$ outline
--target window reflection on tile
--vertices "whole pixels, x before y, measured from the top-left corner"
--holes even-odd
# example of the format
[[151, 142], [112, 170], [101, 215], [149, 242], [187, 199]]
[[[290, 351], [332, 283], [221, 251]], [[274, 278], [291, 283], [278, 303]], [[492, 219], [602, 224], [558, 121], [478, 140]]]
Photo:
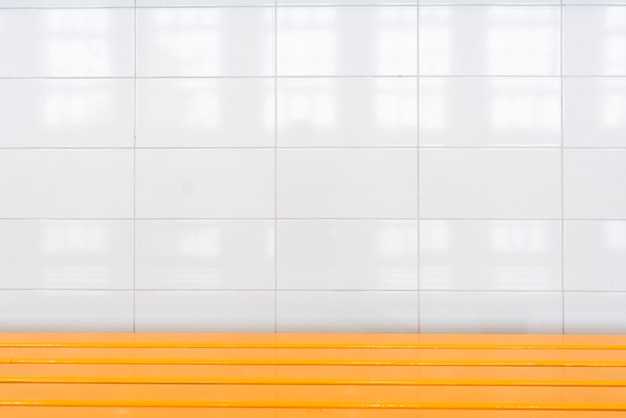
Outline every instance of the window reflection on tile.
[[[82, 76], [133, 76], [133, 11], [128, 9], [92, 9], [34, 10], [0, 10], [0, 26], [4, 33], [0, 33], [0, 55], [11, 58], [0, 61], [0, 76], [53, 76], [57, 77]], [[24, 49], [30, 53], [24, 54]]]
[[278, 142], [280, 146], [417, 146], [417, 83], [415, 78], [408, 79], [404, 78], [309, 78], [307, 79], [283, 79], [278, 81]]
[[290, 8], [278, 8], [277, 35], [278, 75], [415, 75], [417, 68], [417, 14], [414, 7], [350, 7], [342, 8], [320, 7], [306, 7]]
[[420, 11], [420, 73], [428, 75], [558, 75], [559, 69], [560, 43], [559, 36], [560, 20], [558, 7], [477, 6], [465, 7], [460, 6], [448, 7], [424, 7]]
[[269, 289], [274, 287], [274, 221], [189, 221], [141, 221], [137, 222], [136, 271], [137, 287], [143, 289]]
[[561, 258], [560, 221], [456, 221], [422, 220], [420, 235], [420, 281], [421, 289], [430, 290], [559, 290], [561, 285]]
[[495, 77], [491, 78], [464, 78], [433, 77], [420, 79], [420, 146], [514, 146], [519, 145], [554, 146], [560, 144], [561, 107], [560, 88], [560, 79], [516, 78]]

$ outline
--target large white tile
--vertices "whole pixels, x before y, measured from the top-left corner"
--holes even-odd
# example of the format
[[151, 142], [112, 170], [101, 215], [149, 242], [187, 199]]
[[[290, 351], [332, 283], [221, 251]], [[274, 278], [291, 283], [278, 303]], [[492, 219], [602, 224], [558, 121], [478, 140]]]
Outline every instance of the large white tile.
[[626, 221], [566, 221], [564, 229], [564, 252], [565, 290], [606, 291], [626, 291]]
[[562, 0], [565, 5], [569, 4], [586, 5], [596, 5], [619, 4], [626, 4], [626, 0]]
[[560, 7], [486, 6], [434, 6], [420, 8], [420, 25], [419, 62], [421, 75], [560, 75]]
[[20, 220], [16, 221], [0, 220], [0, 288], [5, 289], [133, 289], [133, 230], [132, 221], [31, 220]]
[[136, 288], [141, 289], [274, 289], [275, 284], [274, 233], [274, 221], [136, 221]]
[[417, 221], [327, 220], [291, 220], [279, 221], [277, 233], [277, 285], [279, 289], [330, 290], [417, 290]]
[[562, 333], [562, 297], [560, 292], [420, 292], [420, 331], [426, 333], [490, 333], [513, 334], [551, 334]]
[[275, 320], [275, 296], [273, 291], [136, 291], [136, 332], [164, 332], [241, 333], [269, 333], [274, 332]]
[[252, 218], [274, 217], [274, 150], [213, 150], [137, 150], [136, 155], [136, 215], [140, 218]]
[[560, 0], [419, 0], [419, 5], [560, 5]]
[[279, 75], [417, 75], [417, 11], [415, 7], [399, 7], [286, 7], [277, 9], [277, 70]]
[[278, 291], [277, 296], [277, 332], [283, 333], [417, 333], [418, 315], [418, 298], [416, 292], [385, 291], [374, 292], [364, 291], [359, 292], [345, 291], [338, 292], [328, 291]]
[[90, 80], [62, 79], [6, 79], [0, 81], [0, 113], [3, 117], [0, 126], [0, 147], [133, 147], [133, 81], [129, 79], [94, 79]]
[[133, 209], [133, 150], [0, 150], [0, 217], [11, 218], [117, 218], [132, 217]]
[[288, 150], [278, 150], [277, 159], [277, 208], [279, 217], [298, 218], [410, 218], [417, 216], [417, 150], [363, 149], [322, 149]]
[[273, 74], [273, 17], [274, 13], [272, 8], [162, 8], [158, 9], [137, 9], [137, 58], [137, 76], [269, 76]]
[[340, 146], [344, 147], [357, 146], [417, 146], [417, 78], [297, 78], [278, 80], [277, 101], [278, 145], [291, 147], [304, 146]]
[[249, 147], [274, 146], [275, 140], [274, 121], [275, 117], [274, 92], [274, 81], [270, 79], [216, 78], [212, 79], [137, 79], [137, 145], [149, 147]]
[[420, 216], [427, 218], [524, 218], [532, 219], [549, 218], [561, 218], [561, 167], [559, 150], [532, 150], [524, 149], [506, 150], [484, 149], [421, 149], [420, 154]]
[[588, 150], [570, 149], [564, 151], [564, 213], [566, 218], [603, 219], [626, 219], [626, 187], [624, 179], [626, 179], [626, 150]]
[[366, 5], [416, 5], [418, 0], [277, 0], [277, 5], [292, 6], [299, 6], [303, 5], [310, 6], [343, 6]]
[[133, 331], [133, 296], [131, 291], [90, 291], [68, 290], [2, 290], [0, 294], [0, 332], [81, 332], [85, 333], [102, 332], [111, 332], [124, 333]]
[[626, 75], [626, 8], [618, 6], [596, 6], [594, 7], [565, 7], [563, 19], [564, 53], [563, 72], [567, 75]]
[[93, 76], [103, 77], [124, 76], [132, 76], [134, 59], [133, 46], [133, 9], [101, 9], [42, 9], [0, 10], [0, 54], [3, 58], [0, 62], [0, 77], [70, 77]]
[[420, 79], [420, 133], [419, 138], [420, 146], [496, 146], [561, 146], [561, 82], [559, 78], [528, 78], [494, 77], [486, 78], [462, 77], [458, 78], [442, 77], [430, 77]]
[[562, 285], [561, 264], [561, 221], [471, 221], [426, 220], [420, 222], [420, 290], [560, 290]]
[[0, 8], [36, 8], [44, 7], [52, 8], [75, 7], [134, 7], [134, 0], [0, 0]]
[[572, 334], [626, 334], [626, 293], [622, 292], [600, 293], [584, 293], [565, 293], [565, 332]]
[[626, 79], [620, 78], [565, 78], [564, 83], [564, 146], [569, 147], [626, 147], [626, 86]]
[[191, 6], [189, 7], [216, 6], [274, 6], [274, 0], [136, 0], [137, 7], [184, 7]]

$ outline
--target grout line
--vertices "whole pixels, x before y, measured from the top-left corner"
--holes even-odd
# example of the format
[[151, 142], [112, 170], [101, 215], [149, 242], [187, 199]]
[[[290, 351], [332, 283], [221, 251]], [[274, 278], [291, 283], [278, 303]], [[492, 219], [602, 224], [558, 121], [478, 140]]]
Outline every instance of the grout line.
[[[245, 288], [235, 289], [207, 288], [166, 288], [134, 289], [98, 288], [0, 288], [0, 291], [35, 292], [41, 291], [50, 292], [76, 292], [80, 291], [91, 292], [131, 292], [135, 293], [140, 292], [187, 292], [191, 291], [198, 292], [259, 292], [272, 293], [283, 292], [287, 293], [294, 292], [323, 292], [330, 293], [335, 292], [339, 293], [343, 292], [360, 293], [358, 292], [383, 293], [400, 293], [415, 292], [416, 288], [376, 289], [313, 289], [309, 288], [295, 289], [283, 289], [276, 291], [272, 288], [262, 289]], [[626, 289], [618, 290], [566, 290], [562, 292], [559, 290], [546, 290], [542, 289], [538, 290], [526, 289], [480, 289], [476, 290], [460, 289], [427, 289], [420, 292], [425, 293], [514, 293], [512, 294], [523, 293], [580, 294], [622, 294], [626, 295]]]
[[137, 112], [136, 113], [137, 106], [137, 81], [136, 77], [137, 69], [137, 13], [136, 0], [134, 0], [133, 19], [133, 49], [134, 67], [133, 90], [133, 333], [136, 333], [136, 182], [136, 164]]
[[564, 144], [564, 81], [563, 77], [564, 69], [564, 13], [563, 0], [560, 0], [560, 75], [560, 86], [561, 90], [560, 101], [561, 116], [560, 120], [561, 140], [560, 161], [561, 167], [561, 186], [560, 190], [561, 194], [561, 275], [561, 288], [562, 296], [561, 300], [562, 316], [562, 334], [566, 334], [565, 319], [565, 257], [565, 246], [564, 229], [565, 225], [564, 218], [564, 150], [563, 152]]
[[277, 221], [285, 222], [308, 221], [347, 221], [352, 222], [375, 221], [397, 222], [410, 221], [443, 221], [466, 222], [509, 222], [513, 221], [518, 222], [558, 222], [562, 221], [569, 222], [573, 221], [578, 222], [626, 222], [625, 218], [531, 218], [447, 218], [443, 217], [433, 218], [429, 217], [413, 218], [375, 217], [350, 218], [332, 217], [320, 217], [316, 218], [304, 217], [294, 217], [284, 218], [278, 217], [256, 218], [193, 217], [151, 218], [147, 217], [115, 218], [51, 218], [47, 217], [35, 218], [30, 218], [0, 217], [0, 222], [29, 221], [51, 221], [55, 222], [72, 221], [94, 222], [107, 221], [119, 221], [123, 222], [134, 221], [142, 222], [165, 221], [185, 222], [204, 221]]
[[[459, 75], [445, 74], [422, 74], [386, 75], [275, 75], [264, 76], [260, 75], [240, 76], [209, 76], [205, 75], [185, 76], [169, 76], [165, 75], [153, 76], [71, 76], [64, 77], [50, 76], [28, 76], [24, 77], [0, 76], [0, 80], [29, 80], [33, 81], [60, 80], [171, 80], [233, 79], [326, 79], [393, 79], [414, 78], [418, 76], [421, 78], [457, 78], [478, 79], [501, 78], [509, 78], [522, 79], [526, 78], [557, 79], [561, 78], [558, 74], [550, 75], [514, 74], [516, 75], [504, 74], [472, 75], [470, 74]], [[626, 75], [563, 75], [562, 78], [620, 79], [626, 78]]]
[[398, 151], [406, 150], [408, 151], [417, 149], [441, 151], [450, 150], [494, 150], [507, 151], [524, 150], [537, 151], [560, 150], [609, 151], [621, 151], [626, 150], [626, 147], [565, 147], [561, 145], [547, 146], [453, 146], [429, 145], [420, 145], [419, 147], [413, 146], [314, 146], [288, 147], [284, 146], [278, 147], [273, 146], [257, 147], [221, 147], [217, 146], [213, 147], [137, 147], [133, 146], [125, 147], [0, 147], [0, 151], [36, 150], [45, 151], [113, 151], [117, 150], [140, 151], [182, 151], [205, 150], [218, 151], [222, 150], [227, 151], [235, 151], [274, 150], [278, 151], [335, 150], [381, 150]]

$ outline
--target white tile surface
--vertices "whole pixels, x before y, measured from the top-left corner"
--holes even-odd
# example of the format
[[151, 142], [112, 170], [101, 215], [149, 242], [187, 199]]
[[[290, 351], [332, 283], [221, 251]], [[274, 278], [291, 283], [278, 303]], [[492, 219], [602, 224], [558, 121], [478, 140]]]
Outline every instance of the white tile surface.
[[275, 284], [274, 233], [274, 221], [136, 221], [136, 288], [141, 289], [273, 289]]
[[532, 5], [560, 5], [560, 0], [419, 0], [419, 5], [519, 5], [523, 6]]
[[57, 9], [5, 10], [0, 9], [0, 56], [5, 57], [0, 62], [0, 77], [94, 77], [133, 76], [133, 9], [81, 9], [61, 10]]
[[0, 8], [44, 8], [83, 7], [134, 7], [134, 0], [0, 0]]
[[133, 81], [129, 79], [94, 79], [90, 80], [64, 79], [5, 79], [0, 81], [0, 147], [133, 147]]
[[561, 146], [561, 83], [559, 78], [528, 78], [492, 77], [486, 78], [464, 77], [455, 78], [445, 77], [430, 77], [420, 79], [420, 134], [419, 138], [420, 146], [489, 146], [493, 147], [508, 146]]
[[0, 217], [11, 218], [117, 218], [132, 217], [133, 209], [133, 150], [0, 150], [0, 194], [2, 201], [0, 208]]
[[369, 5], [416, 5], [418, 0], [277, 0], [277, 5], [279, 6], [283, 5], [288, 6], [292, 5], [323, 6], [331, 5], [336, 6]]
[[279, 291], [277, 295], [277, 333], [375, 333], [379, 332], [394, 333], [412, 333], [417, 332], [418, 315], [418, 298], [416, 292], [397, 292], [393, 291], [373, 292], [352, 292], [348, 291], [338, 292], [329, 291], [323, 292]]
[[275, 315], [274, 300], [274, 292], [260, 291], [256, 292], [246, 291], [137, 291], [136, 296], [136, 332], [200, 332], [223, 333], [268, 333], [274, 331], [274, 319]]
[[560, 151], [523, 149], [507, 150], [483, 149], [421, 149], [420, 154], [420, 216], [426, 218], [502, 218], [547, 219], [560, 217]]
[[569, 147], [626, 147], [626, 86], [626, 79], [620, 78], [565, 78], [564, 83], [564, 146]]
[[318, 150], [308, 149], [306, 150], [279, 150], [277, 156], [277, 208], [279, 217], [296, 218], [406, 218], [417, 217], [417, 150], [345, 149], [324, 149]]
[[132, 221], [40, 220], [0, 220], [0, 289], [133, 289], [133, 232]]
[[424, 220], [420, 223], [420, 290], [427, 290], [552, 290], [559, 291], [562, 285], [561, 264], [561, 230], [560, 221], [474, 221]]
[[137, 9], [137, 58], [137, 76], [269, 76], [273, 74], [273, 8], [162, 8], [160, 9]]
[[610, 291], [626, 291], [626, 221], [566, 221], [564, 232], [564, 256], [565, 290]]
[[420, 296], [420, 331], [426, 333], [477, 333], [554, 334], [562, 333], [562, 304], [560, 292], [543, 292], [539, 293], [527, 292], [422, 292]]
[[420, 8], [420, 36], [419, 55], [420, 75], [559, 75], [560, 47], [560, 7], [484, 6], [435, 6]]
[[626, 75], [626, 8], [617, 6], [598, 6], [594, 7], [565, 7], [563, 19], [564, 41], [564, 56], [563, 69], [565, 75]]
[[279, 289], [326, 290], [417, 290], [417, 221], [390, 221], [352, 220], [342, 221], [320, 220], [310, 221], [291, 220], [278, 222], [277, 239], [278, 246], [277, 285]]
[[133, 296], [131, 291], [105, 291], [41, 290], [3, 290], [0, 294], [0, 332], [113, 332], [124, 333], [133, 331]]
[[273, 147], [275, 142], [275, 126], [274, 81], [269, 79], [220, 78], [206, 79], [137, 79], [137, 145], [148, 147]]
[[136, 0], [137, 7], [182, 7], [189, 6], [193, 7], [212, 6], [274, 6], [274, 0]]
[[274, 150], [216, 150], [137, 150], [136, 155], [136, 216], [142, 218], [223, 218], [274, 217]]
[[567, 4], [588, 5], [595, 5], [618, 4], [626, 4], [626, 0], [563, 0], [563, 3], [567, 5]]
[[565, 332], [571, 334], [622, 334], [626, 333], [626, 293], [622, 292], [613, 292], [609, 293], [565, 293]]
[[417, 75], [417, 11], [415, 7], [399, 7], [319, 7], [277, 8], [277, 70], [279, 75]]
[[417, 146], [417, 78], [297, 78], [278, 80], [277, 101], [278, 145], [291, 147], [310, 146], [348, 147], [353, 146]]
[[564, 151], [564, 213], [566, 218], [605, 219], [626, 219], [626, 187], [624, 181], [626, 177], [626, 150], [587, 150], [572, 149]]

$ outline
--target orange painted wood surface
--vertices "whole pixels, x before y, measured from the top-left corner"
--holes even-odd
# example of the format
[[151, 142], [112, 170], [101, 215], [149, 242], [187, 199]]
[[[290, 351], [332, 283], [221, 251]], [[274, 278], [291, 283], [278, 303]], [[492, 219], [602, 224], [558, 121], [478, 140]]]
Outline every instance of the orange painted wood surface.
[[511, 418], [534, 417], [626, 417], [626, 336], [478, 335], [293, 335], [107, 334], [0, 334], [0, 417], [255, 417], [426, 417]]

